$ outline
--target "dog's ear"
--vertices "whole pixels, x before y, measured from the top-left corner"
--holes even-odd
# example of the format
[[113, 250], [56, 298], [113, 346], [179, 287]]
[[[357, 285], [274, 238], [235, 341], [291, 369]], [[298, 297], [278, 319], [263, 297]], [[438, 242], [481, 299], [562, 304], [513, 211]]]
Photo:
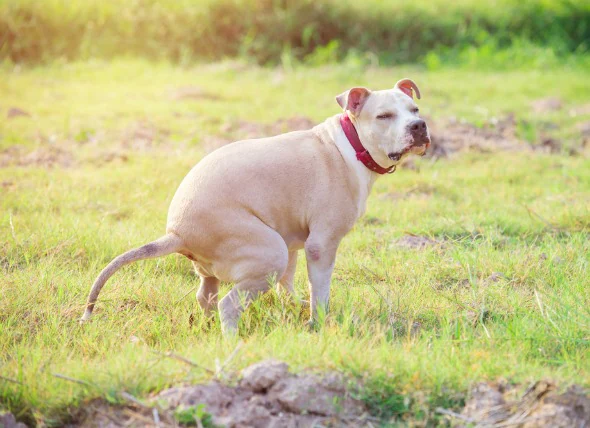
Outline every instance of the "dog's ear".
[[362, 87], [356, 87], [344, 92], [336, 97], [336, 100], [341, 107], [346, 111], [347, 110], [351, 112], [355, 117], [359, 114], [364, 104], [371, 92], [369, 89]]
[[417, 99], [421, 99], [421, 95], [419, 89], [415, 83], [410, 79], [405, 78], [398, 81], [394, 87], [400, 90], [408, 96], [413, 99], [413, 91], [415, 92]]

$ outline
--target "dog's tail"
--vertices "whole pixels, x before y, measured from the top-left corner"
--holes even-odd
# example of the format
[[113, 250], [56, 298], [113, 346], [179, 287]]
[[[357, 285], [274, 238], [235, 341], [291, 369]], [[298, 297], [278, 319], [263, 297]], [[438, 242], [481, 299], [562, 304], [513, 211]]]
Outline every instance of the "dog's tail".
[[88, 299], [86, 309], [81, 319], [81, 322], [88, 320], [92, 313], [95, 303], [102, 288], [108, 279], [119, 269], [123, 266], [135, 261], [151, 258], [155, 258], [173, 253], [183, 248], [183, 241], [176, 235], [168, 232], [168, 234], [152, 242], [135, 249], [129, 251], [117, 257], [113, 260], [104, 268], [95, 281], [91, 289]]

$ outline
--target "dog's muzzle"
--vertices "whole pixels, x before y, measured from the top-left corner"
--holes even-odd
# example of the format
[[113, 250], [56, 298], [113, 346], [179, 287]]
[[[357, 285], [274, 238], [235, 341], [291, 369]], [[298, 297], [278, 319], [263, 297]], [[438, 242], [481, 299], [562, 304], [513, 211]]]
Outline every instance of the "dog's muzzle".
[[421, 119], [418, 119], [408, 124], [408, 132], [411, 136], [413, 140], [412, 146], [420, 146], [430, 144], [430, 140], [427, 127], [425, 121]]
[[421, 119], [418, 119], [408, 124], [408, 132], [411, 136], [413, 141], [409, 149], [410, 153], [421, 155], [423, 156], [430, 144], [430, 139], [425, 121]]
[[408, 133], [411, 138], [412, 142], [400, 152], [393, 152], [388, 154], [388, 157], [393, 161], [397, 162], [405, 155], [409, 153], [424, 156], [431, 142], [427, 127], [424, 121], [420, 119], [412, 122], [408, 125], [407, 130]]

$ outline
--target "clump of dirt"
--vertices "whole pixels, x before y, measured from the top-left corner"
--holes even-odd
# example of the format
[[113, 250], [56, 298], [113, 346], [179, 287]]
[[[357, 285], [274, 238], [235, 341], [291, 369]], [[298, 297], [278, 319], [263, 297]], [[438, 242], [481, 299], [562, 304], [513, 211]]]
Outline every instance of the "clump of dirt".
[[384, 225], [382, 224], [386, 223], [381, 219], [377, 217], [371, 216], [366, 216], [362, 218], [363, 225], [364, 224], [370, 226]]
[[404, 249], [415, 250], [423, 250], [432, 247], [437, 246], [441, 246], [442, 242], [423, 236], [410, 235], [406, 235], [393, 242], [393, 246]]
[[456, 425], [474, 424], [478, 426], [518, 426], [527, 428], [542, 427], [581, 427], [590, 425], [590, 397], [580, 387], [572, 386], [565, 392], [558, 395], [556, 386], [546, 381], [538, 381], [533, 385], [520, 397], [515, 396], [515, 388], [503, 384], [479, 383], [471, 392], [471, 396], [460, 414], [438, 409], [440, 413], [447, 414], [459, 423]]
[[584, 122], [578, 125], [578, 129], [582, 138], [582, 149], [586, 149], [590, 148], [590, 121], [586, 122]]
[[0, 167], [15, 166], [38, 166], [47, 168], [60, 167], [71, 167], [74, 163], [74, 155], [69, 151], [54, 145], [42, 145], [30, 152], [26, 152], [23, 147], [17, 146], [12, 146], [0, 152]]
[[542, 137], [537, 146], [535, 146], [535, 150], [539, 151], [554, 154], [562, 152], [562, 142], [557, 139], [550, 137]]
[[106, 404], [89, 406], [84, 419], [79, 426], [143, 426], [147, 423], [153, 424], [156, 414], [161, 426], [171, 426], [179, 422], [188, 423], [188, 419], [195, 418], [192, 424], [231, 427], [296, 427], [329, 426], [349, 427], [365, 425], [368, 417], [364, 404], [351, 396], [352, 389], [359, 388], [345, 379], [341, 374], [333, 372], [321, 375], [311, 373], [291, 374], [286, 363], [273, 360], [268, 360], [253, 365], [242, 371], [241, 379], [233, 386], [214, 380], [206, 384], [180, 386], [167, 389], [153, 396], [148, 403], [136, 403], [127, 407], [114, 410]]
[[487, 286], [497, 283], [503, 280], [507, 280], [507, 278], [503, 273], [499, 272], [494, 272], [482, 281], [482, 285]]
[[577, 126], [580, 132], [583, 137], [590, 137], [590, 121], [586, 122], [581, 123]]
[[13, 414], [8, 412], [4, 413], [0, 412], [0, 427], [7, 428], [27, 428], [27, 427], [24, 423], [18, 422], [16, 420]]

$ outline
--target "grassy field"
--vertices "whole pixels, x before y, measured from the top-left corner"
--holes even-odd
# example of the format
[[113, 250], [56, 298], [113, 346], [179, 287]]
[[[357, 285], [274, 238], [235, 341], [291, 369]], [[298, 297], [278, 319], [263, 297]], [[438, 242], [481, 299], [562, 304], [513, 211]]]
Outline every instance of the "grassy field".
[[[9, 408], [23, 420], [55, 425], [68, 421], [73, 407], [95, 396], [115, 401], [120, 390], [140, 397], [174, 383], [207, 379], [208, 374], [150, 351], [173, 351], [211, 369], [234, 350], [236, 343], [221, 338], [219, 323], [206, 325], [194, 298], [197, 282], [187, 259], [177, 256], [137, 263], [121, 270], [103, 289], [92, 323], [77, 325], [91, 284], [102, 267], [117, 254], [162, 235], [168, 206], [179, 181], [196, 162], [222, 138], [238, 137], [243, 130], [302, 115], [316, 123], [339, 111], [333, 96], [356, 84], [385, 89], [403, 76], [416, 79], [422, 91], [421, 112], [439, 121], [451, 117], [482, 125], [513, 112], [518, 136], [535, 144], [544, 133], [573, 146], [580, 143], [580, 124], [590, 121], [588, 71], [581, 67], [494, 72], [444, 67], [434, 74], [417, 67], [260, 69], [235, 62], [180, 68], [161, 63], [125, 60], [109, 64], [97, 61], [24, 69], [5, 65], [0, 71], [0, 405]], [[332, 284], [331, 314], [318, 333], [306, 331], [307, 306], [288, 304], [272, 291], [250, 308], [240, 323], [243, 345], [228, 368], [235, 371], [268, 356], [287, 361], [294, 368], [337, 369], [365, 380], [364, 398], [382, 420], [434, 423], [436, 406], [458, 407], [473, 382], [501, 379], [524, 384], [537, 379], [553, 379], [562, 387], [575, 383], [590, 387], [589, 339], [590, 323], [590, 162], [587, 152], [577, 156], [518, 151], [491, 154], [466, 153], [437, 161], [416, 159], [417, 169], [403, 169], [376, 182], [367, 213], [342, 243]], [[406, 234], [423, 235], [441, 243], [421, 250], [401, 248], [397, 240]], [[551, 112], [534, 112], [531, 102], [545, 97], [559, 97], [564, 106]], [[296, 290], [300, 299], [308, 299], [304, 261], [296, 274]], [[89, 386], [58, 379], [56, 373], [87, 382]]]

